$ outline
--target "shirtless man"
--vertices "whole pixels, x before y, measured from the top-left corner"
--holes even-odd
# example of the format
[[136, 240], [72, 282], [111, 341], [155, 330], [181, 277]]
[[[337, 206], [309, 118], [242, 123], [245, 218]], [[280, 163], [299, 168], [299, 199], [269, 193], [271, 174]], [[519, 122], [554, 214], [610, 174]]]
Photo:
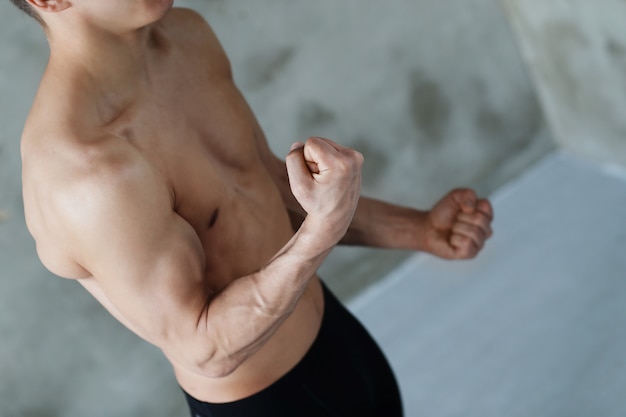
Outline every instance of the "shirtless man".
[[22, 137], [23, 191], [27, 224], [36, 241], [39, 257], [49, 270], [62, 277], [78, 280], [110, 313], [140, 337], [159, 347], [170, 361], [194, 416], [270, 416], [274, 417], [333, 416], [402, 416], [399, 391], [385, 358], [364, 329], [329, 292], [315, 272], [336, 243], [423, 250], [448, 259], [472, 258], [491, 234], [491, 205], [468, 190], [454, 190], [426, 213], [359, 196], [362, 154], [321, 137], [295, 143], [284, 161], [272, 155], [260, 127], [233, 82], [227, 57], [207, 23], [192, 10], [173, 8], [173, 0], [11, 0], [40, 21], [50, 44], [51, 56]]

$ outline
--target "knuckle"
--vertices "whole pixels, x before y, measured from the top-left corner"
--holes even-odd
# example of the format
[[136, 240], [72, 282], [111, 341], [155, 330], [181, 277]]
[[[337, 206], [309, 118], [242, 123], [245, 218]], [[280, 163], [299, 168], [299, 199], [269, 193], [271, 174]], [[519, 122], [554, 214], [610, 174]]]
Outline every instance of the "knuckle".
[[457, 188], [452, 191], [456, 193], [462, 198], [471, 199], [476, 199], [476, 194], [473, 189], [465, 188], [464, 188], [460, 187], [462, 188]]
[[337, 166], [342, 172], [347, 173], [352, 173], [358, 170], [359, 167], [355, 160], [349, 157], [341, 157], [343, 158], [339, 158], [337, 162]]
[[305, 147], [312, 148], [316, 148], [318, 144], [318, 141], [319, 139], [315, 137], [310, 137], [306, 139], [305, 143]]
[[342, 172], [349, 171], [350, 167], [350, 163], [348, 159], [339, 157], [341, 158], [337, 158], [336, 162], [335, 163], [336, 169]]
[[303, 153], [303, 148], [296, 148], [294, 149], [293, 149], [287, 154], [286, 159], [292, 159], [296, 157], [300, 157]]
[[356, 150], [355, 156], [356, 162], [359, 167], [361, 167], [364, 163], [365, 159], [362, 153], [357, 151]]
[[364, 160], [364, 156], [359, 152], [355, 150], [350, 150], [350, 151], [347, 156], [350, 163], [350, 164], [356, 168], [360, 168], [363, 164]]

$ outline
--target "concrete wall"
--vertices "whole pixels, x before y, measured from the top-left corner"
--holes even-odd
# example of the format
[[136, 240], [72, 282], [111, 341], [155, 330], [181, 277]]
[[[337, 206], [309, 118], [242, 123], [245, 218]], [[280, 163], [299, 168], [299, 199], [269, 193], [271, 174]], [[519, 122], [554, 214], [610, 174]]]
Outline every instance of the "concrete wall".
[[585, 156], [601, 161], [626, 165], [626, 30], [623, 22], [626, 17], [626, 3], [622, 0], [503, 0], [520, 42], [523, 52], [534, 79], [554, 137], [562, 147]]
[[[450, 188], [461, 185], [474, 186], [483, 193], [491, 192], [552, 148], [540, 108], [504, 16], [495, 0], [359, 0], [337, 1], [271, 0], [225, 1], [188, 0], [177, 3], [196, 8], [209, 19], [231, 56], [237, 81], [258, 116], [277, 155], [285, 155], [292, 141], [320, 134], [360, 149], [366, 156], [364, 190], [367, 194], [425, 208]], [[159, 352], [136, 338], [115, 321], [75, 283], [57, 279], [43, 269], [36, 257], [33, 243], [25, 228], [20, 188], [19, 135], [47, 57], [47, 45], [37, 26], [5, 1], [0, 3], [0, 399], [2, 417], [147, 416], [184, 416], [182, 399], [169, 369]], [[335, 252], [321, 271], [331, 285], [344, 298], [385, 274], [404, 254], [397, 252], [344, 248]]]
[[[292, 141], [312, 135], [326, 136], [359, 149], [365, 154], [364, 193], [404, 204], [426, 208], [447, 191], [456, 186], [472, 186], [484, 193], [490, 193], [552, 147], [540, 107], [504, 15], [497, 2], [488, 0], [391, 0], [384, 3], [371, 0], [337, 2], [333, 0], [307, 1], [215, 2], [179, 1], [203, 12], [216, 30], [232, 60], [237, 81], [260, 120], [274, 151], [279, 155], [285, 155]], [[405, 253], [341, 248], [334, 252], [320, 272], [341, 295], [348, 296], [390, 270]]]

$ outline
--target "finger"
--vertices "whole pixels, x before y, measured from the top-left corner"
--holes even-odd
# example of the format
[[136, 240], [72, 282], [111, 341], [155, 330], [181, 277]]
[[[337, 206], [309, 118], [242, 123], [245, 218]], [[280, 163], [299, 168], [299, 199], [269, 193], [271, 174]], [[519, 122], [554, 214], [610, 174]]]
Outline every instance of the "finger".
[[[353, 171], [355, 168], [360, 171], [364, 161], [363, 155], [357, 151], [350, 148], [341, 147], [330, 140], [314, 137], [308, 139], [304, 147], [304, 157], [306, 161], [312, 162], [317, 165], [317, 170], [315, 173], [323, 174], [328, 171], [338, 169], [341, 171]], [[320, 179], [316, 175], [315, 179]]]
[[[307, 166], [310, 172], [314, 174], [319, 173], [319, 168], [317, 164], [313, 161], [305, 160]], [[304, 146], [305, 146], [304, 143], [300, 142], [296, 142], [291, 146], [291, 151], [303, 150]]]
[[315, 137], [307, 138], [304, 148], [304, 159], [317, 165], [317, 172], [321, 172], [328, 169], [332, 166], [333, 157], [338, 155], [341, 151], [336, 147], [330, 141]]
[[323, 142], [333, 148], [338, 152], [352, 157], [356, 157], [363, 162], [363, 155], [355, 149], [348, 147], [343, 146], [329, 139], [320, 137], [312, 137], [311, 139]]
[[486, 199], [480, 199], [478, 202], [477, 206], [477, 210], [478, 210], [483, 213], [488, 217], [490, 221], [493, 221], [494, 217], [494, 213], [493, 208], [490, 202]]
[[451, 195], [454, 201], [457, 202], [463, 211], [467, 213], [470, 213], [476, 210], [477, 200], [478, 200], [475, 192], [471, 189], [456, 189], [451, 192]]
[[485, 231], [481, 228], [477, 226], [470, 224], [458, 222], [453, 225], [452, 230], [453, 234], [463, 236], [471, 240], [475, 244], [478, 249], [482, 248], [487, 237]]
[[487, 215], [481, 211], [477, 211], [471, 214], [467, 213], [460, 213], [457, 217], [457, 221], [475, 226], [481, 228], [487, 237], [492, 235], [491, 223], [491, 219]]
[[453, 233], [450, 238], [450, 244], [455, 248], [455, 254], [456, 258], [461, 259], [466, 259], [475, 257], [479, 250], [475, 243], [469, 238], [463, 235], [455, 234]]
[[350, 149], [341, 145], [336, 142], [326, 138], [320, 137], [312, 137], [308, 139], [310, 139], [317, 140], [325, 143], [340, 152]]
[[306, 182], [311, 180], [311, 172], [304, 158], [304, 144], [298, 142], [291, 146], [291, 150], [288, 154], [285, 159], [286, 166], [290, 184], [293, 192], [294, 186], [298, 187], [302, 187]]
[[305, 146], [304, 143], [298, 141], [293, 144], [292, 145], [290, 151], [292, 151], [296, 150]]
[[312, 174], [319, 174], [320, 172], [319, 167], [317, 163], [312, 161], [306, 160], [306, 164], [309, 170]]

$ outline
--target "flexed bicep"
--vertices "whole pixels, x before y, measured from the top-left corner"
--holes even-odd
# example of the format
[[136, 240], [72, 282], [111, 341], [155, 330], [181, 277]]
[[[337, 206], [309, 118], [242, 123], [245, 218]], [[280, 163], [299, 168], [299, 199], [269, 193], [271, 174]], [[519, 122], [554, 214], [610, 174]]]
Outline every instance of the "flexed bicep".
[[293, 312], [314, 273], [338, 238], [329, 237], [320, 225], [323, 219], [308, 222], [259, 270], [242, 277], [230, 277], [230, 283], [218, 292], [212, 292], [210, 285], [211, 278], [205, 268], [205, 248], [193, 227], [175, 212], [172, 195], [162, 175], [137, 153], [129, 149], [115, 164], [101, 163], [93, 175], [89, 174], [59, 194], [58, 220], [65, 224], [65, 241], [76, 262], [93, 276], [89, 282], [111, 306], [110, 310], [139, 335], [158, 346], [171, 361], [193, 373], [214, 378], [224, 377], [232, 373], [265, 345]]
[[[173, 210], [171, 194], [162, 176], [143, 158], [130, 150], [105, 158], [94, 173], [81, 177], [60, 189], [54, 209], [58, 221], [64, 223], [63, 241], [74, 260], [92, 276], [83, 282], [86, 288], [99, 299], [112, 314], [138, 334], [174, 356], [180, 356], [181, 344], [189, 344], [197, 335], [197, 320], [209, 296], [204, 274], [205, 262], [203, 248], [194, 228]], [[210, 341], [206, 345], [210, 350]]]

